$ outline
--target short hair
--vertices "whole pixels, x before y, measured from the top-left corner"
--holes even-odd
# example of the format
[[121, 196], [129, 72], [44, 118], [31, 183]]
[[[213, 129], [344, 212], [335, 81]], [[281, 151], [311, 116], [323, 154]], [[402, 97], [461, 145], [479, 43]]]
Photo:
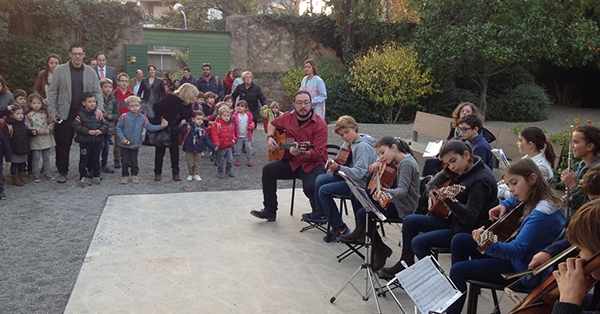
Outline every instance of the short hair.
[[204, 111], [199, 110], [195, 110], [192, 112], [192, 116], [191, 114], [192, 118], [193, 118], [197, 116], [205, 117], [204, 113], [202, 112]]
[[482, 129], [482, 122], [480, 118], [476, 115], [472, 114], [463, 117], [458, 120], [458, 124], [465, 123], [471, 127], [472, 128], [474, 128], [477, 127], [479, 131], [480, 130]]
[[218, 110], [218, 115], [220, 116], [226, 113], [230, 113], [231, 111], [229, 107], [225, 106], [221, 106]]
[[211, 64], [209, 63], [203, 63], [202, 68], [207, 67], [212, 70]]
[[147, 68], [148, 72], [152, 67], [154, 70], [157, 70], [156, 66], [152, 65], [154, 64], [149, 64]]
[[198, 98], [204, 98], [205, 96], [205, 94], [201, 91], [199, 91], [197, 95]]
[[184, 71], [191, 72], [190, 68], [186, 66], [187, 67], [183, 67], [182, 71]]
[[95, 59], [98, 59], [99, 56], [102, 55], [106, 58], [107, 58], [107, 55], [103, 52], [98, 52], [95, 57]]
[[125, 99], [125, 102], [128, 106], [133, 103], [140, 103], [141, 105], [141, 98], [135, 95], [131, 95]]
[[312, 98], [309, 92], [304, 90], [301, 90], [297, 92], [294, 95], [294, 101], [296, 98], [296, 96], [304, 94], [309, 96], [309, 99], [312, 103]]
[[72, 43], [69, 47], [69, 53], [71, 53], [74, 48], [82, 48], [83, 52], [85, 52], [85, 48], [84, 47], [81, 43], [77, 42]]
[[596, 165], [589, 169], [583, 177], [582, 180], [582, 190], [587, 196], [591, 195], [600, 196], [600, 164], [596, 164]]
[[92, 61], [97, 61], [96, 58], [90, 58], [87, 62], [87, 63], [89, 66]]
[[234, 78], [241, 77], [242, 75], [242, 71], [238, 68], [233, 68], [231, 74]]
[[245, 100], [242, 100], [238, 101], [236, 105], [239, 106], [245, 106], [243, 107], [248, 108], [248, 105], [246, 101]]
[[230, 95], [225, 95], [222, 99], [223, 102], [225, 102], [229, 100], [233, 100], [232, 96]]
[[275, 108], [279, 109], [280, 107], [279, 108], [279, 103], [275, 101], [273, 101], [269, 107], [271, 109]]
[[581, 248], [585, 248], [593, 253], [600, 251], [600, 228], [597, 227], [600, 223], [600, 198], [586, 203], [579, 208], [572, 217], [570, 222], [566, 231], [566, 236], [572, 244], [576, 245]]
[[241, 76], [243, 80], [244, 79], [245, 79], [246, 76], [250, 76], [253, 80], [254, 78], [253, 74], [249, 71], [244, 71]]
[[212, 92], [206, 92], [205, 94], [204, 92], [204, 97], [205, 99], [210, 98], [215, 98], [216, 100], [216, 95]]
[[185, 102], [186, 102], [193, 98], [197, 97], [198, 93], [198, 91], [197, 87], [189, 83], [184, 83], [176, 90], [173, 93]]
[[358, 125], [354, 118], [353, 117], [348, 115], [344, 115], [344, 116], [339, 117], [335, 125], [334, 129], [334, 133], [338, 134], [339, 135], [338, 131], [342, 130], [340, 129], [350, 128], [355, 130], [355, 132], [358, 132]]
[[124, 78], [125, 76], [128, 81], [130, 78], [128, 74], [124, 72], [122, 72], [118, 74], [117, 77], [117, 81], [122, 77], [124, 76]]
[[16, 89], [12, 91], [13, 96], [15, 100], [19, 97], [23, 97], [27, 98], [27, 94], [24, 90], [20, 89]]
[[104, 77], [106, 78], [102, 78], [99, 82], [100, 87], [102, 88], [104, 85], [109, 84], [111, 86], [113, 86], [113, 81], [111, 79]]
[[215, 105], [213, 109], [213, 113], [218, 113], [218, 109], [219, 111], [220, 107], [225, 106], [225, 102], [221, 102], [223, 101], [219, 102]]
[[310, 64], [313, 69], [313, 75], [318, 75], [317, 67], [316, 62], [312, 59], [307, 59], [304, 63], [304, 65], [308, 63], [309, 64]]
[[86, 101], [89, 98], [94, 98], [95, 100], [95, 95], [91, 92], [84, 92], [82, 95], [82, 101]]

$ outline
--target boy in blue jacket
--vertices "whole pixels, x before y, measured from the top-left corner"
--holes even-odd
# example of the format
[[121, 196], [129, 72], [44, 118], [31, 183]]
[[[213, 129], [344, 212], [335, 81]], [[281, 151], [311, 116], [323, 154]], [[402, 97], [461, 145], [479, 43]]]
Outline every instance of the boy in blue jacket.
[[138, 172], [139, 174], [138, 159], [138, 154], [139, 148], [142, 144], [142, 133], [144, 128], [150, 132], [156, 132], [168, 126], [168, 122], [163, 118], [160, 125], [156, 125], [149, 123], [148, 118], [140, 113], [141, 105], [141, 99], [137, 96], [130, 96], [125, 99], [129, 112], [122, 114], [118, 119], [116, 130], [118, 144], [121, 149], [122, 177], [121, 184], [127, 184], [129, 179], [129, 169], [131, 169], [131, 181], [135, 184], [139, 184]]
[[[80, 181], [82, 186], [88, 186], [92, 184], [100, 184], [100, 155], [103, 148], [104, 138], [108, 131], [109, 126], [107, 120], [98, 120], [95, 115], [97, 103], [94, 94], [90, 92], [84, 92], [82, 98], [83, 107], [78, 113], [72, 124], [72, 126], [78, 138], [80, 149], [80, 160], [79, 165]], [[88, 179], [88, 164], [92, 167], [93, 180]]]
[[183, 144], [183, 150], [185, 150], [188, 169], [187, 181], [191, 181], [193, 180], [198, 181], [202, 180], [199, 174], [199, 169], [201, 157], [201, 154], [205, 149], [207, 147], [212, 150], [216, 150], [216, 147], [210, 139], [208, 132], [203, 128], [205, 116], [203, 112], [199, 110], [192, 112], [192, 123], [188, 123], [183, 120], [178, 129], [179, 133], [186, 135]]

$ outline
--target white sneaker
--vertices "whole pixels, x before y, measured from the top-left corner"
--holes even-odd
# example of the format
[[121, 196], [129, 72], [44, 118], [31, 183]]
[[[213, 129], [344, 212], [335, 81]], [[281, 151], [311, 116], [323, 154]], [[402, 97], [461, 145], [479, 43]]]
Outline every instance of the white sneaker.
[[193, 176], [192, 175], [188, 175], [187, 178], [188, 181], [192, 181], [193, 180]]
[[202, 179], [199, 175], [195, 175], [194, 178], [195, 181], [201, 181]]

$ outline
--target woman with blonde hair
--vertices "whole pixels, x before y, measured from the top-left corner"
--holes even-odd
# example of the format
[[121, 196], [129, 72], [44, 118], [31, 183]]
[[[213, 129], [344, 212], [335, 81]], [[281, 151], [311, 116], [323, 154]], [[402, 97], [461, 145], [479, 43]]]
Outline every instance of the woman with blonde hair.
[[[169, 148], [173, 178], [174, 181], [181, 181], [179, 173], [179, 135], [177, 128], [183, 120], [187, 120], [191, 117], [192, 113], [190, 104], [194, 102], [198, 94], [198, 90], [195, 86], [188, 83], [184, 83], [175, 91], [153, 105], [155, 115], [150, 122], [154, 124], [159, 124], [162, 118], [168, 121], [168, 125], [167, 129], [170, 135], [170, 143]], [[154, 171], [155, 175], [154, 180], [159, 182], [161, 179], [162, 169], [164, 156], [166, 151], [166, 147], [155, 147], [155, 166]]]

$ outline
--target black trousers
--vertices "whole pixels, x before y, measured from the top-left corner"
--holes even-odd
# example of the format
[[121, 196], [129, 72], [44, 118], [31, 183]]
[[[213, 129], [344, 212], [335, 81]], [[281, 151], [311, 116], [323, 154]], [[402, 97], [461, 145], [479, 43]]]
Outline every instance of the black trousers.
[[281, 179], [286, 180], [297, 178], [302, 180], [303, 191], [307, 198], [309, 199], [312, 209], [315, 210], [316, 206], [314, 195], [316, 177], [321, 174], [325, 173], [323, 165], [318, 165], [309, 172], [306, 172], [300, 167], [293, 171], [288, 161], [283, 160], [279, 160], [267, 164], [263, 168], [262, 174], [263, 200], [265, 211], [272, 213], [276, 212], [278, 207], [277, 196], [277, 181]]
[[[180, 170], [179, 165], [179, 135], [175, 129], [170, 129], [171, 140], [169, 149], [171, 165], [173, 175], [178, 175]], [[155, 147], [155, 165], [154, 172], [156, 176], [162, 174], [162, 170], [164, 157], [166, 152], [166, 148]]]
[[131, 168], [131, 176], [137, 176], [139, 172], [138, 160], [138, 156], [139, 148], [134, 148], [120, 147], [121, 149], [122, 173], [122, 177], [129, 177], [129, 171]]
[[74, 120], [65, 120], [60, 124], [55, 124], [54, 130], [54, 134], [56, 143], [55, 152], [56, 150], [56, 166], [60, 174], [67, 175], [69, 168], [69, 163], [70, 147], [71, 147], [74, 135], [74, 130], [71, 125]]
[[91, 143], [85, 144], [81, 143], [79, 144], [80, 150], [80, 155], [79, 168], [80, 178], [86, 177], [88, 174], [88, 169], [90, 166], [93, 177], [100, 177], [100, 157], [103, 147], [103, 142], [98, 143]]

